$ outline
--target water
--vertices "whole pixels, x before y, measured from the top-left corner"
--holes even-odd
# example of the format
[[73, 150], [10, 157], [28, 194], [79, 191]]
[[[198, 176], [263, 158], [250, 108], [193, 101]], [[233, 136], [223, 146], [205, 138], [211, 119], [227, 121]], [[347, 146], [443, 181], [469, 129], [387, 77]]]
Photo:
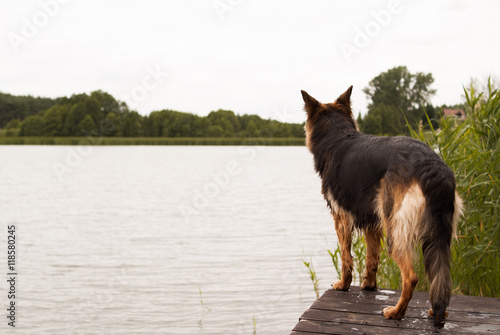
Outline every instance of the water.
[[[255, 334], [288, 334], [316, 297], [301, 259], [312, 260], [320, 280], [320, 293], [328, 288], [336, 276], [327, 249], [337, 245], [333, 222], [320, 193], [320, 182], [313, 170], [312, 156], [305, 147], [189, 147], [167, 146], [95, 147], [43, 146], [0, 146], [0, 250], [7, 250], [7, 225], [16, 224], [18, 237], [16, 334]], [[1, 279], [0, 304], [7, 306], [7, 283]], [[2, 310], [0, 334], [12, 333]], [[1, 274], [6, 277], [6, 253], [2, 251]]]

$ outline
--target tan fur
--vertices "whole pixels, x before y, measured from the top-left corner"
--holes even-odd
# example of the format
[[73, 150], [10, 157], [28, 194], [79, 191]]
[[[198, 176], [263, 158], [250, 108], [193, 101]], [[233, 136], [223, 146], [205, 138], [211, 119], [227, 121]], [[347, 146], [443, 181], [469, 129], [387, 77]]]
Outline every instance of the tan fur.
[[383, 314], [385, 318], [392, 319], [401, 319], [405, 315], [407, 307], [409, 302], [412, 297], [413, 292], [418, 282], [418, 278], [414, 271], [413, 266], [413, 260], [410, 254], [399, 254], [393, 253], [392, 257], [396, 262], [400, 268], [401, 272], [403, 286], [401, 296], [396, 306], [392, 307], [388, 307], [383, 310]]
[[[415, 244], [419, 238], [418, 233], [420, 230], [418, 226], [420, 224], [425, 207], [425, 198], [419, 185], [415, 182], [408, 187], [401, 186], [390, 189], [382, 187], [376, 199], [377, 211], [388, 234], [392, 242], [392, 247], [390, 251], [391, 256], [396, 262], [400, 268], [401, 272], [403, 288], [399, 302], [396, 306], [386, 308], [383, 313], [385, 318], [399, 319], [404, 315], [418, 280], [413, 267]], [[384, 192], [391, 192], [392, 199], [394, 200], [392, 211], [388, 217], [384, 211]]]
[[464, 209], [463, 201], [462, 200], [458, 194], [458, 192], [455, 192], [455, 197], [454, 206], [455, 210], [452, 221], [452, 225], [453, 229], [452, 234], [453, 238], [457, 239], [457, 226], [460, 216], [462, 216]]
[[338, 290], [348, 290], [352, 281], [352, 276], [353, 262], [351, 254], [352, 234], [352, 223], [350, 223], [350, 218], [344, 215], [346, 213], [342, 211], [338, 213], [332, 211], [333, 216], [335, 224], [336, 231], [341, 249], [341, 254], [342, 272], [340, 280], [332, 284], [333, 289]]
[[420, 187], [416, 183], [408, 188], [400, 204], [396, 202], [398, 208], [391, 219], [392, 231], [392, 237], [394, 242], [393, 247], [393, 253], [413, 253], [415, 248], [415, 243], [418, 239], [418, 232], [421, 230], [416, 226], [420, 223], [425, 207], [425, 199]]
[[349, 231], [353, 231], [354, 227], [354, 218], [350, 212], [343, 209], [333, 197], [331, 193], [327, 193], [325, 198], [326, 198], [330, 205], [332, 211], [332, 215], [338, 215], [345, 219], [345, 223], [344, 224], [348, 227], [346, 227]]
[[[394, 243], [392, 251], [397, 253], [413, 251], [415, 244], [419, 237], [417, 233], [419, 230], [417, 225], [420, 223], [425, 207], [425, 199], [421, 189], [416, 182], [407, 187], [402, 186], [389, 189], [385, 186], [384, 180], [382, 180], [380, 189], [375, 199], [375, 207], [378, 215], [381, 219], [384, 228], [391, 233]], [[388, 217], [384, 211], [384, 194], [391, 191], [391, 196], [394, 201], [391, 213]]]
[[366, 262], [366, 266], [364, 278], [361, 288], [367, 290], [377, 290], [376, 276], [378, 269], [379, 259], [381, 240], [383, 237], [383, 233], [381, 228], [377, 228], [375, 229], [368, 229], [364, 230], [365, 238], [367, 247]]
[[349, 290], [352, 279], [353, 260], [351, 254], [352, 235], [354, 224], [353, 226], [354, 221], [351, 213], [341, 208], [329, 192], [325, 197], [329, 203], [331, 208], [340, 247], [341, 247], [341, 254], [342, 272], [340, 280], [332, 284], [332, 287], [336, 290]]
[[375, 198], [375, 210], [379, 218], [382, 219], [384, 216], [384, 211], [383, 207], [384, 203], [383, 203], [385, 184], [385, 180], [381, 178], [380, 183], [380, 187]]
[[304, 126], [304, 130], [306, 135], [306, 145], [309, 150], [311, 150], [310, 139], [311, 134], [312, 132], [310, 128], [311, 128], [311, 126], [310, 122], [306, 122]]

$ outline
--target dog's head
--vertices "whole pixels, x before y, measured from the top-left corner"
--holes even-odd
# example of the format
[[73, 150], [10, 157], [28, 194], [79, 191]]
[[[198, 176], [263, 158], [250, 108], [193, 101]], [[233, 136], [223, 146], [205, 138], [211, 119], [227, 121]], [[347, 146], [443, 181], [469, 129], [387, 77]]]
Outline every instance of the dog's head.
[[325, 131], [329, 131], [332, 122], [339, 126], [356, 129], [357, 127], [352, 114], [350, 97], [351, 95], [353, 86], [350, 86], [346, 91], [337, 98], [335, 102], [323, 104], [319, 102], [305, 91], [301, 91], [305, 106], [304, 108], [307, 114], [307, 120], [304, 128], [306, 133], [306, 144], [311, 150], [311, 139], [313, 131], [319, 128]]

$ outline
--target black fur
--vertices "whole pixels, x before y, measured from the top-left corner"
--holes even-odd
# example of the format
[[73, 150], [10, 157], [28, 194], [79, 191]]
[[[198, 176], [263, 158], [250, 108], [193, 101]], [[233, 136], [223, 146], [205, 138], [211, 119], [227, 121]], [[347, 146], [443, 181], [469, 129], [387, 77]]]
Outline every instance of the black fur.
[[[311, 151], [314, 155], [315, 167], [322, 180], [322, 190], [325, 197], [329, 190], [340, 206], [354, 215], [356, 228], [363, 229], [380, 222], [376, 214], [375, 199], [382, 178], [388, 183], [397, 183], [406, 185], [415, 180], [419, 182], [426, 197], [432, 198], [432, 211], [442, 212], [445, 207], [448, 214], [453, 213], [453, 206], [455, 182], [453, 172], [431, 148], [422, 142], [408, 137], [381, 137], [364, 134], [356, 130], [354, 124], [346, 119], [345, 113], [341, 110], [336, 110], [334, 105], [325, 105], [326, 109], [317, 115], [311, 136]], [[451, 227], [441, 227], [439, 234], [445, 241], [451, 239]], [[447, 193], [447, 197], [440, 195], [434, 196], [433, 190]], [[441, 187], [446, 180], [450, 187], [445, 191]], [[391, 202], [386, 200], [387, 211], [392, 210]]]

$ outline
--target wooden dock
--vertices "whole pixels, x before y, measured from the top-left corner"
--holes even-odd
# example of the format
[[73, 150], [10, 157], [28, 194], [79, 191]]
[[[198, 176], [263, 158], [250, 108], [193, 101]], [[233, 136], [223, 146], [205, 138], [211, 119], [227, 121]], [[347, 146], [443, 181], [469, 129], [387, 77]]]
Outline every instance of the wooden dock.
[[402, 320], [387, 320], [382, 317], [382, 309], [388, 306], [394, 306], [398, 301], [401, 291], [393, 290], [363, 291], [358, 287], [351, 287], [350, 291], [335, 291], [331, 289], [325, 292], [300, 318], [290, 335], [333, 334], [375, 334], [379, 335], [390, 334], [406, 335], [427, 334], [500, 334], [500, 299], [453, 295], [448, 308], [449, 315], [441, 329], [434, 326], [433, 320], [427, 317], [427, 311], [430, 307], [428, 292], [414, 292], [405, 316]]

